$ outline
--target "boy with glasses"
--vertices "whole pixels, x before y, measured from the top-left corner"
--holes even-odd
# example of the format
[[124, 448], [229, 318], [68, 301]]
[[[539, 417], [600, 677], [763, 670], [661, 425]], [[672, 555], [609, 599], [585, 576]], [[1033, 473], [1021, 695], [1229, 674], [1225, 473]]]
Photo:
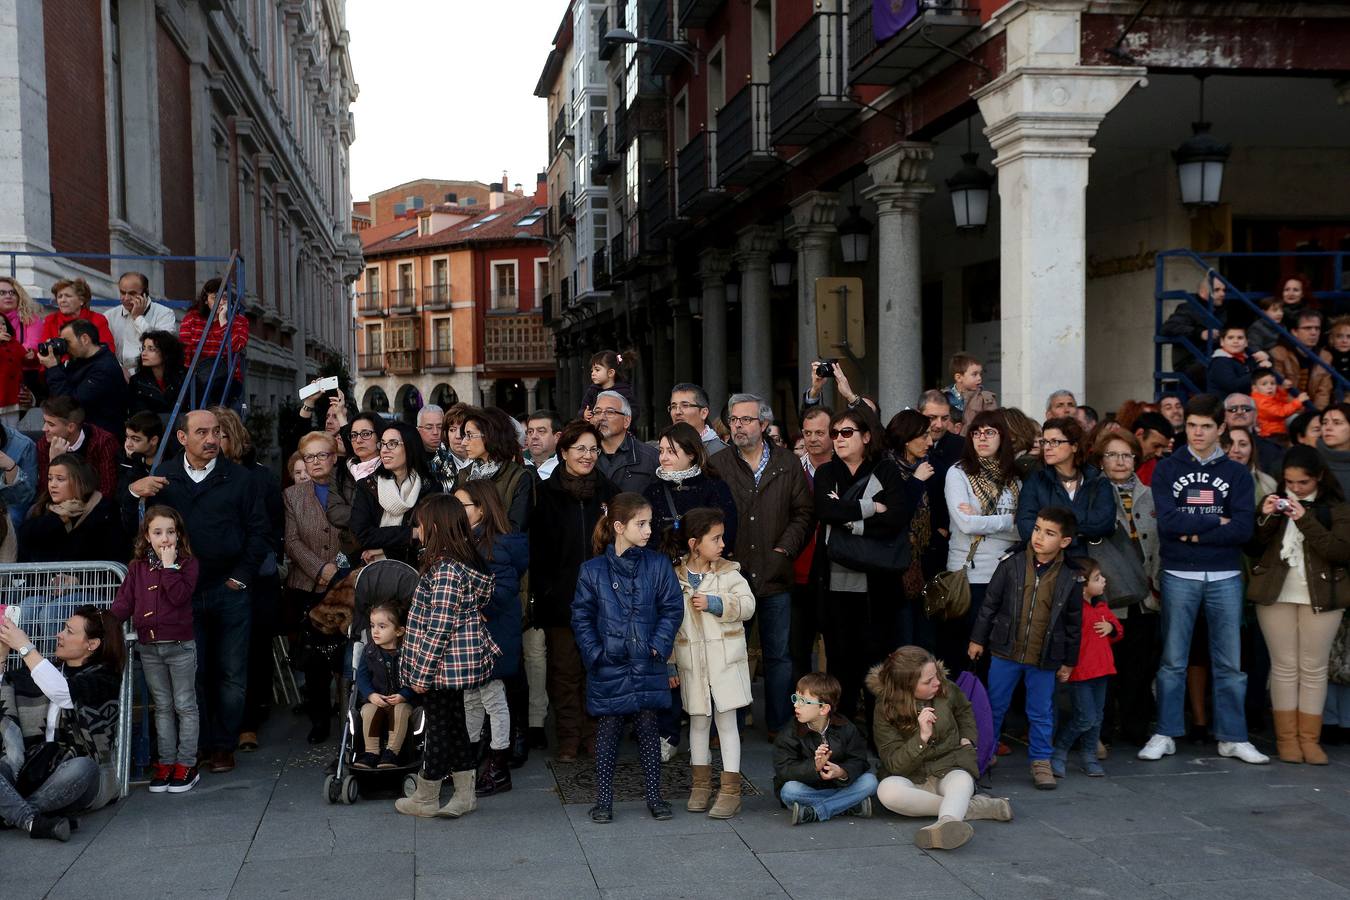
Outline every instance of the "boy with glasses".
[[835, 677], [827, 673], [813, 672], [800, 677], [791, 698], [795, 715], [795, 727], [783, 728], [774, 744], [774, 786], [781, 803], [791, 811], [793, 825], [824, 821], [838, 815], [871, 816], [871, 796], [876, 793], [878, 781], [871, 772], [865, 741], [853, 723], [834, 712], [842, 688]]

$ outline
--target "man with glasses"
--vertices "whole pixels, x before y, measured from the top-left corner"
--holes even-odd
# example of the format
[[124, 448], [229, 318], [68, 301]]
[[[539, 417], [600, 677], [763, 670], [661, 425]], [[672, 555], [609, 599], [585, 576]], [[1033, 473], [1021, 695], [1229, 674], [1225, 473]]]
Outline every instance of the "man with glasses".
[[148, 278], [143, 273], [131, 271], [123, 274], [117, 282], [121, 305], [107, 314], [108, 327], [115, 339], [118, 361], [128, 377], [134, 373], [140, 361], [142, 335], [151, 331], [165, 331], [177, 335], [176, 317], [171, 309], [150, 299]]
[[1324, 409], [1332, 402], [1334, 386], [1330, 372], [1315, 362], [1322, 336], [1322, 319], [1320, 313], [1312, 310], [1305, 310], [1297, 315], [1296, 320], [1286, 325], [1301, 346], [1296, 349], [1277, 344], [1271, 352], [1275, 369], [1283, 379], [1286, 387], [1295, 386], [1307, 396], [1301, 399], [1310, 400], [1317, 409]]
[[1276, 443], [1259, 435], [1255, 402], [1249, 395], [1235, 393], [1227, 396], [1224, 401], [1224, 427], [1229, 428], [1246, 428], [1252, 436], [1253, 447], [1257, 455], [1257, 462], [1260, 469], [1278, 480], [1280, 480], [1284, 450]]
[[775, 417], [769, 404], [754, 394], [735, 394], [727, 400], [733, 445], [719, 452], [711, 462], [731, 489], [739, 517], [734, 554], [757, 599], [754, 620], [759, 622], [765, 676], [766, 726], [770, 740], [787, 724], [791, 711], [787, 701], [791, 690], [792, 661], [790, 655], [790, 593], [795, 581], [792, 563], [805, 546], [814, 524], [813, 500], [802, 465], [789, 448], [776, 447], [765, 439], [765, 430]]
[[708, 395], [701, 386], [691, 383], [679, 383], [672, 388], [668, 409], [672, 423], [683, 422], [692, 426], [700, 435], [706, 452], [709, 457], [726, 448], [726, 444], [708, 423], [711, 410]]
[[443, 490], [448, 492], [452, 490], [458, 467], [453, 464], [451, 453], [444, 440], [446, 413], [438, 404], [427, 404], [417, 412], [416, 427], [428, 460], [428, 466], [441, 484]]
[[598, 469], [620, 492], [629, 491], [642, 494], [655, 477], [659, 464], [659, 450], [640, 441], [628, 431], [632, 418], [632, 411], [628, 400], [617, 391], [603, 391], [598, 395], [592, 408], [592, 422], [602, 436]]

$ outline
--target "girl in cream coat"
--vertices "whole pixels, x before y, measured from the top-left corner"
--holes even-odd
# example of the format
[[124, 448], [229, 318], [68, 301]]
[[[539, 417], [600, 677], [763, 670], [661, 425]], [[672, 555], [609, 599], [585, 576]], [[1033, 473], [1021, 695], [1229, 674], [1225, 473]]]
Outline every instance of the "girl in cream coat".
[[[678, 674], [672, 676], [672, 687], [680, 687], [684, 709], [689, 714], [693, 789], [686, 808], [693, 812], [707, 811], [711, 818], [732, 818], [741, 807], [740, 743], [735, 710], [751, 704], [751, 684], [743, 622], [753, 617], [755, 601], [748, 583], [739, 571], [738, 564], [722, 559], [724, 536], [723, 513], [713, 508], [696, 508], [684, 515], [677, 526], [688, 553], [675, 566], [684, 595], [685, 615], [675, 642], [674, 656]], [[723, 766], [716, 801], [709, 810], [711, 795], [710, 735], [715, 717]]]

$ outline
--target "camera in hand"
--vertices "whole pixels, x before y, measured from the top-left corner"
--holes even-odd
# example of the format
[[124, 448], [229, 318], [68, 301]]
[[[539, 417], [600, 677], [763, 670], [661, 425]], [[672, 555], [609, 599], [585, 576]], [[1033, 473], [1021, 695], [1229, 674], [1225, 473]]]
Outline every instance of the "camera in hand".
[[838, 361], [834, 359], [825, 359], [817, 362], [815, 372], [818, 377], [825, 378], [829, 378], [833, 377], [833, 364]]
[[1286, 512], [1290, 510], [1292, 506], [1289, 500], [1285, 498], [1278, 498], [1276, 502], [1275, 507], [1278, 512]]
[[38, 345], [38, 350], [41, 355], [50, 355], [58, 357], [64, 356], [68, 353], [69, 347], [68, 342], [64, 338], [56, 337], [43, 342]]

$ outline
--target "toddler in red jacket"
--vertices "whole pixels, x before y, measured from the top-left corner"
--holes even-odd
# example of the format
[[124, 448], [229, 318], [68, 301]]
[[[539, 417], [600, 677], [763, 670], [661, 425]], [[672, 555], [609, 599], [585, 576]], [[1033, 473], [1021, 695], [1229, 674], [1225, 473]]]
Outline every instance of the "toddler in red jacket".
[[154, 764], [149, 789], [150, 793], [183, 793], [191, 790], [198, 781], [197, 757], [200, 722], [195, 686], [197, 668], [192, 603], [198, 577], [198, 562], [192, 555], [184, 522], [177, 510], [161, 504], [146, 509], [135, 544], [134, 555], [110, 613], [120, 621], [130, 621], [138, 636], [137, 646], [145, 679], [154, 704], [159, 760]]
[[1080, 741], [1081, 765], [1086, 774], [1095, 777], [1105, 776], [1105, 772], [1095, 754], [1103, 720], [1108, 677], [1116, 673], [1111, 645], [1123, 638], [1123, 626], [1108, 606], [1104, 594], [1107, 582], [1099, 565], [1091, 559], [1079, 560], [1078, 566], [1085, 577], [1082, 604], [1082, 622], [1078, 662], [1066, 684], [1072, 701], [1073, 716], [1062, 724], [1057, 735], [1051, 760], [1051, 770], [1056, 777], [1065, 777], [1068, 753], [1076, 741]]

